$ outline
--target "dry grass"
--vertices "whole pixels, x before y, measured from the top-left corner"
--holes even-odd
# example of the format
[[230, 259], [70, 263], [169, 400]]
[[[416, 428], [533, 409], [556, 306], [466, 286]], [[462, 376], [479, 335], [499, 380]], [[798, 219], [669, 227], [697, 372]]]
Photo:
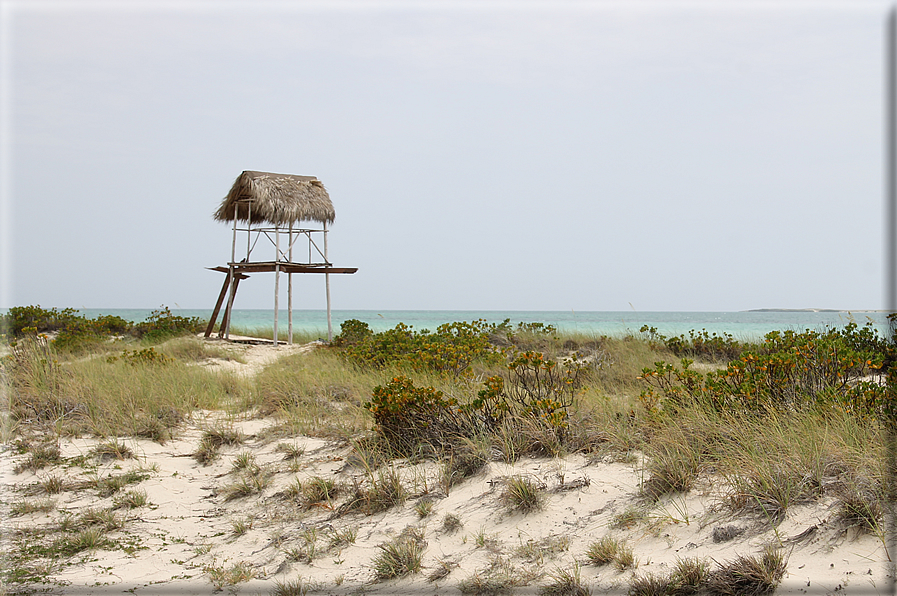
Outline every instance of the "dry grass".
[[132, 509], [150, 505], [145, 491], [141, 490], [131, 490], [114, 498], [113, 503], [115, 509]]
[[38, 500], [26, 501], [25, 500], [12, 503], [10, 507], [10, 517], [16, 517], [34, 513], [46, 513], [53, 510], [56, 506], [56, 502], [50, 499], [42, 499]]
[[385, 511], [397, 505], [403, 504], [407, 499], [408, 495], [397, 469], [390, 467], [368, 476], [367, 482], [355, 484], [352, 496], [339, 508], [339, 514], [351, 511], [360, 511], [368, 515]]
[[509, 510], [526, 514], [538, 511], [544, 508], [546, 498], [544, 485], [540, 482], [531, 478], [523, 476], [516, 476], [509, 479], [501, 496], [502, 502], [507, 506]]
[[200, 463], [207, 465], [217, 459], [219, 455], [221, 447], [226, 446], [234, 446], [242, 444], [245, 440], [244, 436], [230, 425], [224, 424], [219, 425], [205, 430], [196, 451], [194, 452], [193, 457]]
[[449, 534], [457, 532], [461, 528], [463, 527], [463, 523], [459, 517], [455, 514], [447, 513], [443, 518], [441, 526], [442, 531]]
[[335, 497], [337, 496], [341, 489], [339, 485], [332, 479], [316, 476], [307, 480], [302, 486], [302, 493], [306, 501], [310, 505], [314, 505], [322, 503], [330, 504]]
[[260, 494], [270, 485], [270, 474], [259, 469], [251, 473], [247, 473], [241, 474], [237, 480], [225, 486], [221, 492], [225, 501], [230, 501]]
[[515, 567], [507, 557], [494, 556], [486, 568], [478, 570], [460, 582], [457, 587], [462, 594], [487, 595], [510, 594], [514, 589], [528, 585], [540, 577], [541, 573]]
[[488, 465], [488, 454], [480, 445], [468, 440], [465, 445], [449, 452], [442, 465], [443, 485], [446, 491], [452, 487], [481, 472]]
[[210, 359], [216, 359], [246, 363], [245, 358], [236, 350], [231, 348], [226, 344], [211, 342], [195, 337], [181, 337], [166, 342], [160, 347], [160, 352], [173, 359], [184, 362], [199, 362]]
[[700, 416], [704, 412], [697, 411], [688, 425], [682, 424], [670, 425], [659, 430], [648, 445], [646, 470], [648, 477], [642, 485], [642, 492], [649, 498], [655, 500], [667, 494], [689, 492], [694, 485], [703, 465], [708, 456], [706, 449], [708, 443], [704, 434], [706, 421]]
[[381, 550], [372, 562], [373, 569], [378, 580], [384, 580], [402, 577], [412, 573], [417, 573], [421, 572], [423, 554], [426, 547], [426, 542], [423, 538], [423, 533], [416, 529], [408, 529], [394, 540], [377, 546]]
[[95, 446], [89, 453], [91, 455], [102, 461], [131, 459], [135, 457], [133, 450], [125, 444], [120, 442], [116, 439], [110, 439]]
[[586, 556], [593, 565], [600, 566], [613, 564], [616, 569], [620, 571], [637, 567], [638, 561], [634, 554], [632, 549], [623, 542], [609, 536], [606, 536], [598, 541], [590, 544], [586, 552]]
[[239, 562], [228, 567], [211, 565], [207, 566], [203, 569], [209, 580], [218, 591], [230, 586], [249, 581], [258, 575], [257, 570], [250, 564], [246, 562]]
[[540, 596], [588, 596], [592, 593], [583, 583], [580, 576], [580, 569], [578, 565], [575, 565], [568, 569], [557, 568], [548, 574], [551, 581], [538, 589]]
[[630, 584], [629, 596], [689, 596], [701, 594], [710, 594], [721, 596], [763, 596], [773, 593], [786, 572], [787, 560], [782, 552], [768, 547], [760, 556], [740, 556], [731, 562], [718, 563], [716, 570], [711, 570], [708, 562], [697, 559], [679, 559], [671, 572], [667, 575], [650, 573], [633, 577]]
[[710, 573], [705, 584], [709, 592], [721, 596], [757, 596], [773, 593], [784, 575], [787, 565], [787, 559], [782, 552], [769, 548], [760, 557], [741, 556], [730, 562], [721, 565], [720, 569]]
[[554, 558], [563, 552], [567, 551], [570, 541], [569, 536], [548, 536], [542, 539], [538, 540], [529, 539], [514, 550], [514, 555], [531, 563], [544, 564], [545, 560]]
[[123, 528], [125, 524], [124, 518], [117, 514], [114, 509], [102, 509], [100, 510], [89, 508], [79, 515], [79, 523], [85, 526], [98, 526], [107, 531], [109, 531]]
[[34, 445], [24, 443], [21, 448], [28, 453], [28, 459], [15, 466], [14, 471], [17, 474], [25, 470], [34, 471], [40, 470], [46, 467], [62, 463], [61, 451], [57, 442]]

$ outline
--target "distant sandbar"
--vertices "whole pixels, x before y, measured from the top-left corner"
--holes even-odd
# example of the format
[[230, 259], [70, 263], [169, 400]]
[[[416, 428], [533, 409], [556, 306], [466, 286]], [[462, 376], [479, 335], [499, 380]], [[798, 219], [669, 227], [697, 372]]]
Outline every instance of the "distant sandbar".
[[887, 310], [867, 309], [846, 310], [842, 309], [830, 309], [808, 308], [793, 309], [781, 308], [763, 308], [759, 309], [751, 309], [743, 312], [832, 312], [839, 313], [843, 312], [856, 313], [887, 312]]

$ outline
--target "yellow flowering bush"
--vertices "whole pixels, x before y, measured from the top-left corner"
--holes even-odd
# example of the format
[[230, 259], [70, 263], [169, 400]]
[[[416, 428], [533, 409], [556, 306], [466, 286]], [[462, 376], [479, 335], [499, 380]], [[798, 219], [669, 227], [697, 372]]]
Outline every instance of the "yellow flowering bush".
[[642, 403], [651, 410], [663, 400], [674, 409], [686, 398], [705, 402], [719, 412], [733, 408], [758, 412], [771, 408], [782, 410], [794, 410], [811, 405], [834, 407], [861, 416], [881, 417], [888, 402], [889, 388], [882, 371], [893, 359], [893, 345], [879, 339], [869, 325], [860, 331], [854, 323], [842, 329], [770, 332], [756, 349], [744, 352], [723, 369], [703, 374], [690, 370], [691, 361], [683, 358], [681, 368], [659, 361], [653, 369], [645, 368], [640, 376], [650, 387], [641, 394]]

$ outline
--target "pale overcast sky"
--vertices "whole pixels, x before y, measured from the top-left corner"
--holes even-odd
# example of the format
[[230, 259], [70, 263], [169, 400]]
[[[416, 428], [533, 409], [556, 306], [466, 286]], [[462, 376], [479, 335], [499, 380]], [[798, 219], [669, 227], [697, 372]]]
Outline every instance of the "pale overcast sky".
[[[884, 37], [887, 2], [859, 0], [840, 2], [675, 2], [338, 2], [53, 2], [0, 0], [0, 197], [2, 268], [0, 307], [30, 304], [83, 308], [212, 308], [223, 277], [204, 268], [227, 263], [231, 230], [211, 217], [241, 170], [257, 170], [317, 176], [327, 187], [338, 215], [329, 238], [332, 262], [360, 268], [356, 275], [332, 277], [335, 309], [418, 309], [728, 311], [765, 307], [883, 309]], [[271, 308], [274, 275], [261, 273], [241, 285], [236, 308]], [[324, 308], [323, 278], [298, 276], [296, 308]]]

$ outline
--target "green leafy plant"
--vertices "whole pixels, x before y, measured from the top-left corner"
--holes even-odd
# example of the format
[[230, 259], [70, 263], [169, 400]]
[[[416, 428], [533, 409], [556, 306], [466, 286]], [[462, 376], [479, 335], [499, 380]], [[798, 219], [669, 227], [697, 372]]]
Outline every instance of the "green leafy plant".
[[0, 316], [0, 328], [6, 334], [14, 338], [20, 337], [27, 334], [29, 329], [32, 334], [58, 331], [78, 321], [83, 319], [76, 309], [66, 308], [60, 310], [56, 308], [44, 309], [38, 305], [18, 306], [9, 308], [6, 314]]
[[573, 357], [565, 367], [547, 358], [541, 352], [527, 351], [516, 355], [507, 366], [507, 378], [496, 376], [490, 377], [484, 382], [485, 388], [471, 404], [472, 409], [481, 411], [486, 424], [494, 429], [509, 412], [537, 420], [541, 424], [562, 434], [568, 425], [569, 409], [573, 404], [576, 393], [580, 386], [580, 375], [584, 366]]
[[788, 411], [814, 406], [838, 409], [862, 417], [880, 417], [887, 407], [889, 388], [881, 383], [865, 380], [869, 376], [881, 375], [885, 364], [893, 360], [893, 348], [878, 338], [870, 325], [860, 329], [853, 322], [842, 329], [832, 328], [821, 332], [808, 330], [800, 333], [792, 331], [772, 331], [756, 349], [743, 352], [724, 369], [703, 374], [690, 369], [691, 361], [683, 358], [681, 369], [664, 362], [656, 362], [654, 368], [644, 368], [641, 377], [650, 387], [642, 393], [640, 398], [647, 409], [654, 410], [663, 400], [671, 412], [687, 406], [688, 401], [706, 404], [718, 412], [735, 410], [762, 414], [767, 410]]
[[719, 335], [715, 333], [708, 333], [705, 328], [700, 331], [690, 330], [687, 337], [683, 334], [678, 336], [668, 337], [658, 332], [657, 328], [646, 325], [639, 330], [653, 346], [663, 346], [679, 358], [693, 358], [704, 357], [715, 361], [736, 359], [740, 356], [745, 347], [730, 334], [726, 333]]
[[431, 387], [416, 387], [411, 379], [403, 376], [393, 377], [386, 385], [377, 386], [373, 389], [371, 401], [362, 405], [373, 414], [378, 431], [397, 452], [408, 454], [415, 452], [420, 445], [425, 443], [437, 447], [447, 446], [453, 438], [467, 434], [464, 422], [454, 398], [444, 398], [443, 393]]
[[378, 333], [372, 333], [365, 323], [354, 320], [343, 322], [343, 332], [334, 340], [334, 345], [339, 346], [344, 357], [348, 360], [363, 367], [382, 368], [388, 365], [406, 364], [417, 370], [438, 372], [457, 378], [466, 374], [472, 363], [479, 361], [496, 363], [501, 357], [501, 352], [495, 349], [489, 341], [490, 335], [496, 327], [483, 321], [457, 322], [440, 325], [434, 334], [426, 330], [417, 333], [412, 327], [400, 323], [393, 329]]
[[134, 331], [137, 337], [149, 342], [157, 343], [169, 338], [183, 335], [199, 333], [205, 326], [205, 322], [196, 317], [183, 317], [173, 314], [168, 306], [163, 306], [159, 309], [152, 311], [145, 321], [134, 325]]
[[341, 323], [341, 331], [338, 335], [334, 337], [331, 345], [335, 347], [345, 347], [354, 346], [370, 339], [374, 335], [368, 324], [356, 319], [351, 319]]

